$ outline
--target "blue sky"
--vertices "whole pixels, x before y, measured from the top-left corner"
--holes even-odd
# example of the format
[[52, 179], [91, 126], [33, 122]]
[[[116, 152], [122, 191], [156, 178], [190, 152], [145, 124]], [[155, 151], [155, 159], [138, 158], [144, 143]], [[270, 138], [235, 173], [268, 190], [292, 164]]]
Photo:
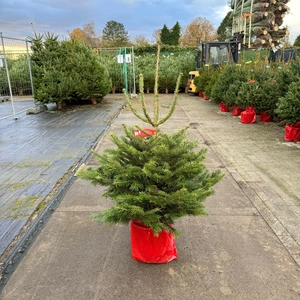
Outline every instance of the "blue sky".
[[[125, 28], [131, 37], [139, 35], [145, 35], [151, 42], [154, 31], [163, 27], [164, 23], [170, 28], [178, 21], [183, 28], [198, 17], [204, 17], [210, 21], [217, 29], [226, 14], [228, 10], [228, 0], [113, 0], [1, 0], [0, 9], [0, 31], [4, 36], [18, 38], [25, 38], [33, 35], [31, 23], [32, 22], [37, 33], [51, 32], [64, 37], [76, 27], [82, 28], [84, 24], [94, 22], [96, 31], [100, 34], [108, 21], [113, 20], [124, 24]], [[285, 18], [287, 25], [291, 24], [290, 31], [293, 40], [300, 32], [300, 1], [293, 0], [288, 4], [291, 8], [291, 14]]]

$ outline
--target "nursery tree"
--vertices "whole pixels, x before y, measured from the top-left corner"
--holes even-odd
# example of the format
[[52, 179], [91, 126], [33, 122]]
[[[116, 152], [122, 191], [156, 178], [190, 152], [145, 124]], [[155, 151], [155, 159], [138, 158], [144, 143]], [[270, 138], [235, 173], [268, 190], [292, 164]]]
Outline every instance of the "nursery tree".
[[107, 21], [106, 25], [103, 30], [102, 41], [103, 47], [123, 47], [129, 45], [130, 43], [128, 32], [125, 28], [123, 24], [112, 20], [108, 22]]
[[[222, 74], [222, 79], [220, 75], [220, 80], [226, 80], [224, 81], [228, 83], [227, 88], [223, 95], [223, 101], [226, 106], [230, 108], [234, 105], [237, 105], [236, 102], [237, 97], [242, 83], [243, 83], [248, 80], [247, 79], [247, 73], [245, 69], [240, 66], [232, 65], [233, 66], [229, 66], [226, 73]], [[223, 87], [225, 87], [224, 82], [223, 83]]]
[[214, 70], [212, 66], [204, 66], [199, 70], [199, 74], [201, 74], [197, 77], [195, 77], [194, 82], [197, 88], [197, 91], [202, 92], [204, 92], [207, 87], [209, 84], [214, 72]]
[[289, 85], [288, 90], [284, 97], [279, 98], [276, 110], [275, 111], [278, 115], [278, 116], [284, 120], [284, 123], [289, 124], [294, 124], [298, 122], [300, 122], [300, 80], [298, 76], [298, 79], [294, 82], [293, 82]]
[[170, 92], [174, 92], [175, 90], [176, 84], [176, 80], [180, 71], [180, 63], [179, 65], [177, 59], [172, 56], [168, 56], [168, 57], [161, 60], [161, 65], [160, 63], [161, 69], [161, 73], [160, 71], [161, 76], [159, 78], [159, 86], [166, 94]]
[[177, 233], [173, 225], [176, 219], [186, 215], [200, 215], [207, 214], [203, 203], [205, 199], [215, 191], [211, 188], [223, 177], [220, 171], [209, 172], [203, 164], [206, 150], [196, 150], [197, 142], [191, 142], [187, 140], [187, 129], [182, 129], [172, 134], [164, 133], [158, 127], [168, 120], [174, 112], [178, 96], [178, 92], [181, 76], [178, 78], [173, 100], [166, 116], [161, 117], [159, 111], [158, 82], [159, 51], [156, 65], [153, 107], [153, 113], [149, 114], [144, 97], [143, 75], [140, 75], [140, 101], [142, 108], [142, 112], [137, 110], [127, 94], [125, 94], [127, 102], [132, 111], [140, 120], [149, 124], [157, 130], [157, 134], [151, 135], [145, 130], [138, 126], [136, 127], [149, 137], [144, 139], [134, 135], [134, 129], [124, 125], [124, 136], [118, 137], [112, 132], [111, 136], [113, 143], [118, 147], [105, 150], [104, 154], [95, 154], [100, 164], [98, 168], [85, 171], [78, 174], [82, 178], [91, 180], [92, 183], [108, 186], [104, 196], [109, 197], [114, 201], [114, 207], [94, 215], [96, 220], [112, 223], [127, 223], [131, 220], [137, 220], [152, 228], [156, 236], [161, 230]]
[[33, 77], [35, 89], [35, 99], [43, 103], [57, 103], [58, 109], [64, 103], [73, 99], [88, 99], [94, 102], [105, 96], [110, 90], [110, 85], [109, 76], [105, 67], [101, 64], [97, 55], [85, 44], [77, 40], [59, 42], [58, 37], [48, 33], [45, 37], [41, 36], [32, 39], [33, 43], [32, 47], [33, 51], [32, 59], [33, 65]]
[[61, 108], [61, 104], [65, 101], [70, 100], [71, 94], [75, 87], [75, 83], [67, 70], [65, 65], [61, 58], [65, 56], [61, 48], [61, 44], [58, 40], [58, 36], [54, 36], [54, 34], [47, 33], [45, 36], [41, 35], [32, 38], [32, 47], [33, 53], [32, 57], [33, 75], [33, 79], [35, 90], [35, 100], [39, 101], [42, 103], [56, 103], [58, 108]]

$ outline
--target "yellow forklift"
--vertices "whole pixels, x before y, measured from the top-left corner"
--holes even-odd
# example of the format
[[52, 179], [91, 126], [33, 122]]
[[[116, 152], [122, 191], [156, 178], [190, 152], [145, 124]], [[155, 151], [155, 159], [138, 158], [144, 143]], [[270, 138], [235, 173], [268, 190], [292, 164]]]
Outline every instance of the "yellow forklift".
[[189, 78], [187, 84], [187, 92], [197, 94], [197, 90], [194, 81], [195, 77], [199, 76], [199, 69], [206, 65], [211, 65], [217, 67], [222, 64], [227, 63], [237, 63], [239, 59], [239, 55], [241, 48], [241, 43], [244, 36], [243, 32], [235, 33], [233, 37], [229, 41], [221, 42], [204, 42], [199, 44], [198, 49], [197, 56], [195, 57], [196, 65], [196, 71], [189, 71]]

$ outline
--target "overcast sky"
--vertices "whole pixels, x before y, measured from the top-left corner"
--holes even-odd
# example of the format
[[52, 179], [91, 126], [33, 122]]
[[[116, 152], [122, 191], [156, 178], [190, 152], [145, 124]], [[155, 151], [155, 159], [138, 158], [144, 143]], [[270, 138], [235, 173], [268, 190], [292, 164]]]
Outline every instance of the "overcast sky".
[[[184, 27], [198, 17], [204, 17], [210, 21], [217, 29], [226, 14], [228, 10], [228, 0], [0, 0], [0, 31], [5, 37], [24, 38], [28, 36], [33, 36], [32, 22], [37, 33], [51, 32], [62, 37], [68, 37], [68, 31], [71, 32], [75, 27], [82, 28], [84, 24], [94, 22], [96, 31], [100, 35], [107, 22], [113, 20], [123, 24], [131, 37], [142, 35], [153, 41], [153, 31], [162, 28], [165, 23], [170, 28], [178, 21], [181, 26]], [[292, 0], [289, 4], [292, 12], [285, 19], [285, 23], [290, 29], [292, 42], [300, 32], [300, 0]]]

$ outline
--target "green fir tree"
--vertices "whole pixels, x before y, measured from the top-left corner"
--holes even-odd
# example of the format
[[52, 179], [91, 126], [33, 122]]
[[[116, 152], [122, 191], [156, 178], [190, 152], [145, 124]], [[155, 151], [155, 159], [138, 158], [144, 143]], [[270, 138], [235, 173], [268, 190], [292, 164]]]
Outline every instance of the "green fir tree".
[[[210, 173], [203, 164], [206, 149], [197, 150], [197, 142], [190, 142], [187, 138], [187, 127], [172, 134], [165, 133], [159, 129], [159, 126], [168, 120], [174, 111], [176, 106], [181, 75], [178, 78], [173, 100], [169, 111], [166, 116], [160, 118], [159, 107], [158, 86], [159, 46], [156, 65], [153, 107], [153, 116], [147, 111], [144, 96], [143, 75], [140, 75], [140, 101], [143, 113], [139, 113], [134, 107], [125, 91], [126, 100], [134, 115], [144, 122], [148, 123], [157, 130], [157, 134], [149, 135], [145, 139], [134, 135], [134, 128], [124, 126], [124, 135], [119, 137], [112, 133], [111, 138], [116, 147], [105, 150], [103, 154], [95, 154], [100, 164], [98, 168], [91, 168], [78, 174], [81, 178], [91, 180], [93, 184], [107, 186], [104, 196], [111, 198], [114, 203], [113, 207], [94, 215], [95, 220], [112, 224], [117, 223], [127, 223], [131, 220], [137, 220], [142, 222], [153, 230], [156, 235], [163, 230], [179, 234], [173, 225], [177, 219], [186, 215], [207, 215], [204, 204], [204, 200], [214, 193], [213, 187], [223, 176], [219, 170]], [[137, 126], [137, 128], [147, 134], [145, 130]]]
[[160, 36], [161, 40], [161, 43], [167, 45], [171, 45], [172, 43], [172, 39], [170, 31], [166, 25], [165, 23], [163, 27], [164, 28], [162, 28]]
[[289, 85], [288, 90], [284, 97], [279, 98], [276, 110], [275, 111], [285, 124], [294, 124], [298, 122], [300, 122], [300, 78], [298, 78], [298, 80], [294, 82], [293, 82]]

